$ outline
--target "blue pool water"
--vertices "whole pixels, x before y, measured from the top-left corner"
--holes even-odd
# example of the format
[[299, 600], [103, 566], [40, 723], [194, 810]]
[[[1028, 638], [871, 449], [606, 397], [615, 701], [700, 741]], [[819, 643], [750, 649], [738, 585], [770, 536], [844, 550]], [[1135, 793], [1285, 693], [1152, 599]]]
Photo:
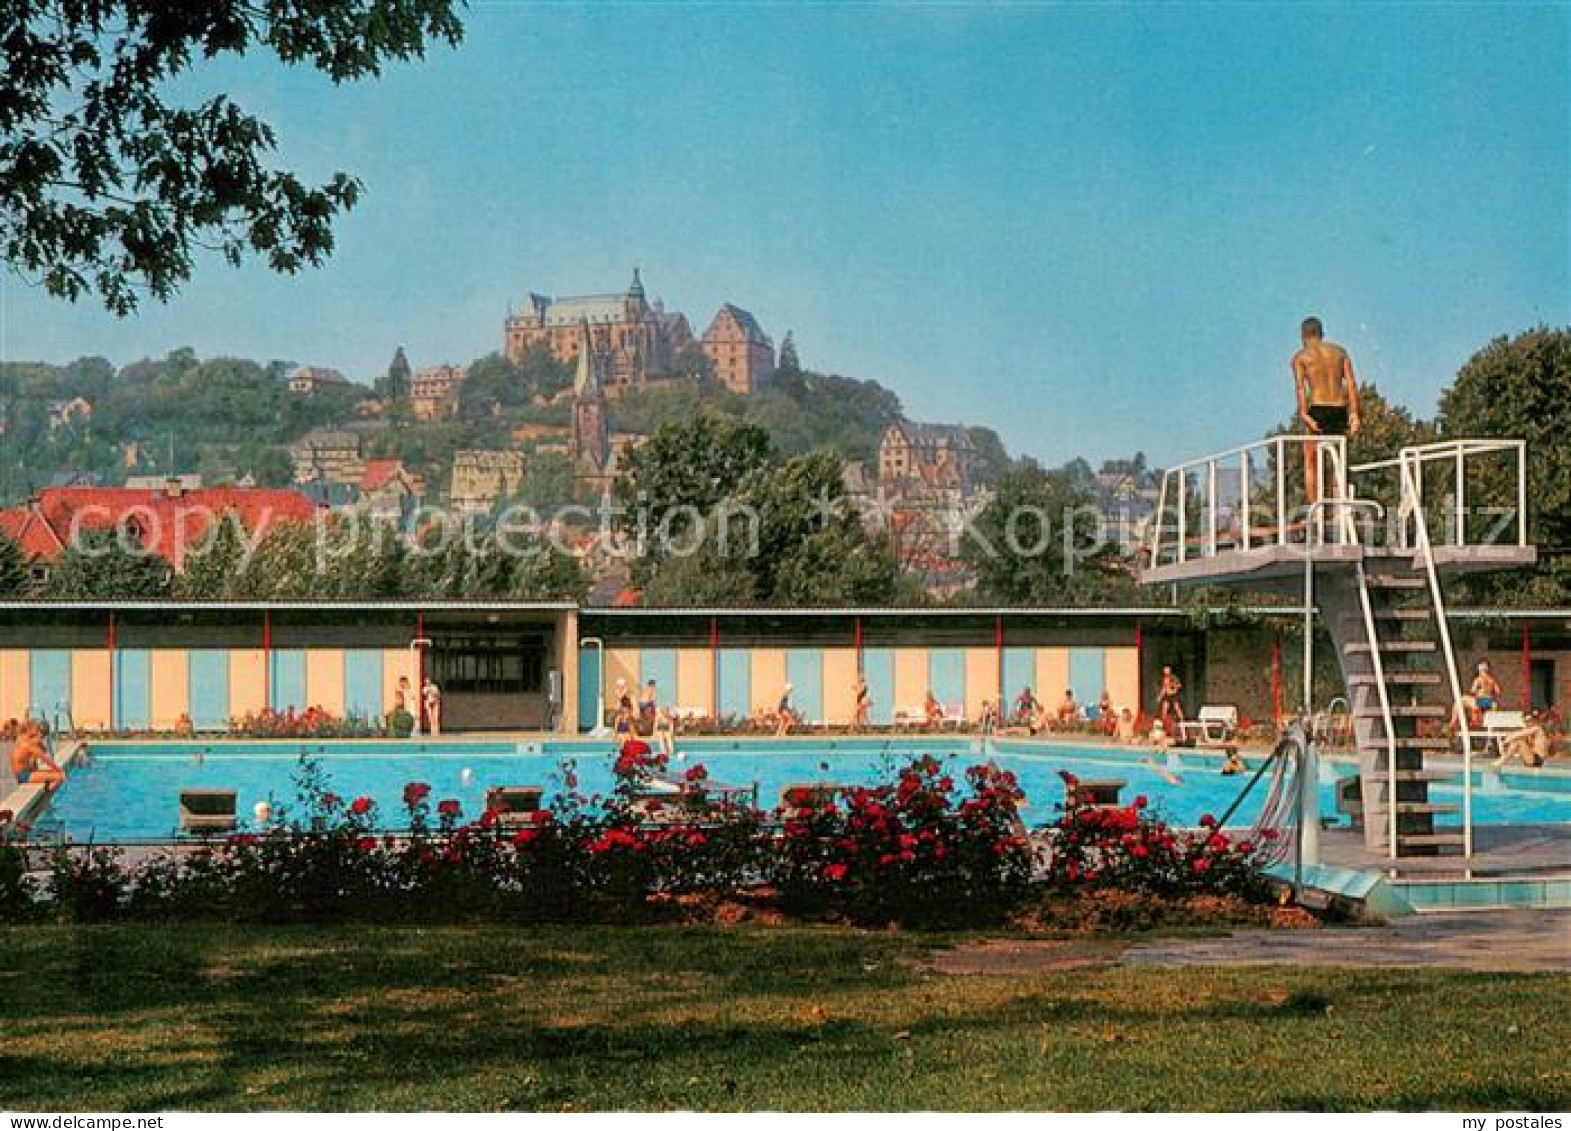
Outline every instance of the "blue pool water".
[[[377, 802], [381, 824], [395, 828], [406, 822], [400, 799], [406, 782], [423, 781], [432, 786], [432, 801], [456, 798], [469, 818], [480, 815], [486, 788], [498, 785], [541, 785], [552, 795], [560, 786], [562, 758], [575, 759], [581, 793], [605, 792], [612, 786], [610, 743], [353, 743], [355, 744], [233, 743], [158, 746], [94, 744], [89, 763], [74, 768], [49, 813], [74, 840], [117, 841], [168, 837], [175, 831], [178, 791], [190, 788], [237, 789], [240, 816], [247, 819], [258, 800], [293, 805], [293, 781], [302, 748], [318, 757], [331, 789], [348, 799], [367, 794]], [[1124, 800], [1145, 793], [1155, 811], [1178, 825], [1194, 825], [1205, 812], [1220, 816], [1242, 788], [1245, 778], [1219, 776], [1216, 759], [1188, 755], [1170, 764], [1183, 781], [1172, 785], [1141, 759], [1167, 757], [1147, 750], [1047, 746], [1003, 741], [990, 748], [991, 760], [1016, 773], [1027, 796], [1026, 820], [1034, 825], [1052, 820], [1064, 790], [1057, 771], [1067, 770], [1083, 778], [1125, 779]], [[965, 766], [984, 759], [971, 739], [839, 739], [816, 744], [718, 741], [688, 743], [685, 763], [673, 765], [673, 772], [701, 760], [716, 781], [757, 786], [762, 806], [773, 807], [787, 784], [820, 781], [854, 784], [880, 780], [887, 765], [923, 751], [951, 761], [958, 781]], [[1475, 820], [1481, 823], [1571, 822], [1571, 779], [1547, 775], [1483, 774], [1474, 789]], [[1325, 817], [1335, 815], [1332, 780], [1349, 767], [1322, 774], [1321, 809]], [[1460, 785], [1431, 787], [1432, 800], [1460, 802]], [[1256, 789], [1233, 823], [1252, 822], [1263, 789]]]

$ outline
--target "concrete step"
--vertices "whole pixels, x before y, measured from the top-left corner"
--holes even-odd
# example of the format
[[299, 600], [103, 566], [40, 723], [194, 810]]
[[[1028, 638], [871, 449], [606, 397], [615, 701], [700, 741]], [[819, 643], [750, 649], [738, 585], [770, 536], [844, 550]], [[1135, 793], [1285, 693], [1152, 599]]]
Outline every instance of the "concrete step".
[[[1399, 749], [1444, 751], [1450, 749], [1452, 745], [1451, 739], [1444, 737], [1418, 736], [1399, 736], [1395, 740], [1395, 744]], [[1384, 736], [1375, 736], [1362, 746], [1369, 753], [1384, 753], [1387, 745]]]
[[1376, 574], [1366, 576], [1366, 585], [1372, 589], [1395, 590], [1421, 590], [1427, 587], [1427, 581], [1424, 577], [1414, 576], [1403, 576], [1392, 574]]
[[[1442, 770], [1405, 770], [1399, 769], [1395, 775], [1398, 782], [1408, 781], [1439, 782], [1455, 780], [1459, 773]], [[1383, 779], [1388, 776], [1378, 772], [1375, 776]]]
[[[1433, 618], [1432, 608], [1425, 606], [1405, 606], [1373, 609], [1372, 617], [1377, 620], [1406, 621], [1427, 621]], [[1363, 620], [1361, 613], [1343, 614], [1344, 621], [1361, 625]]]
[[[1450, 714], [1446, 707], [1436, 705], [1414, 704], [1393, 704], [1390, 708], [1390, 713], [1393, 718], [1445, 718]], [[1383, 717], [1378, 706], [1367, 706], [1359, 709], [1353, 713], [1353, 717], [1359, 719], [1379, 719]]]
[[[1417, 671], [1386, 671], [1385, 676], [1386, 686], [1439, 686], [1442, 682], [1442, 676], [1439, 672]], [[1374, 686], [1379, 682], [1373, 673], [1355, 673], [1347, 677], [1348, 686]]]
[[1426, 833], [1397, 833], [1398, 848], [1407, 847], [1445, 847], [1449, 846], [1462, 847], [1465, 842], [1464, 833], [1459, 831], [1437, 831]]
[[[1398, 801], [1396, 807], [1398, 814], [1452, 814], [1460, 812], [1460, 804], [1422, 801]], [[1373, 810], [1376, 814], [1383, 815], [1387, 812], [1384, 802], [1378, 800], [1366, 807], [1366, 819], [1368, 819], [1368, 811]]]
[[[1433, 641], [1399, 640], [1380, 640], [1380, 650], [1384, 653], [1433, 653], [1438, 645]], [[1365, 655], [1372, 652], [1368, 641], [1356, 641], [1344, 644], [1344, 651], [1351, 655]]]

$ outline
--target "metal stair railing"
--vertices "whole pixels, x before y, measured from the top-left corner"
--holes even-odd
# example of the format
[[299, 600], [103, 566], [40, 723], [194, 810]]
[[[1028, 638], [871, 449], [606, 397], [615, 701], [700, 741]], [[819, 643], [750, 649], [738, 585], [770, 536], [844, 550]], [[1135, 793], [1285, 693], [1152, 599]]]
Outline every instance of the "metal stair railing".
[[[1394, 860], [1398, 854], [1397, 831], [1397, 761], [1396, 730], [1392, 713], [1380, 644], [1368, 587], [1365, 564], [1361, 555], [1354, 563], [1360, 609], [1385, 737], [1387, 764], [1387, 810], [1388, 856]], [[1377, 501], [1348, 498], [1323, 498], [1310, 505], [1308, 520], [1311, 531], [1318, 531], [1317, 512], [1323, 508], [1336, 507], [1340, 516], [1341, 537], [1345, 544], [1359, 544], [1357, 526], [1352, 517], [1354, 511], [1361, 508], [1380, 513], [1384, 509]], [[1309, 711], [1312, 698], [1312, 660], [1313, 574], [1314, 556], [1306, 552], [1304, 597], [1305, 641], [1304, 711]]]
[[1420, 495], [1420, 464], [1424, 454], [1420, 450], [1403, 448], [1399, 462], [1405, 513], [1410, 500], [1414, 534], [1414, 549], [1426, 575], [1447, 676], [1452, 695], [1453, 712], [1461, 734], [1463, 757], [1463, 821], [1464, 857], [1471, 857], [1473, 852], [1472, 791], [1473, 787], [1472, 768], [1473, 738], [1468, 712], [1463, 708], [1461, 684], [1445, 610], [1442, 590]]

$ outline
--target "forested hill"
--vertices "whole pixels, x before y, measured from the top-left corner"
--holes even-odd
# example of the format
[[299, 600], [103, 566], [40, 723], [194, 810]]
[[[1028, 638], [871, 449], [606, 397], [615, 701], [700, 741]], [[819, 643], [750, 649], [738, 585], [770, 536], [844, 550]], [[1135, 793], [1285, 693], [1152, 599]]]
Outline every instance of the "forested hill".
[[[18, 362], [0, 364], [0, 417], [4, 430], [0, 454], [0, 495], [12, 502], [65, 473], [92, 473], [115, 485], [129, 474], [200, 472], [210, 484], [251, 476], [261, 485], [286, 485], [292, 477], [288, 446], [313, 428], [348, 427], [362, 434], [365, 455], [399, 457], [441, 490], [454, 451], [468, 447], [517, 447], [516, 430], [528, 424], [560, 429], [568, 423], [570, 407], [563, 399], [572, 373], [548, 356], [532, 355], [516, 365], [493, 353], [469, 366], [456, 421], [414, 421], [406, 401], [387, 397], [387, 382], [320, 387], [308, 397], [290, 391], [294, 363], [221, 357], [203, 359], [182, 348], [162, 358], [139, 360], [118, 368], [102, 357], [85, 357], [64, 365]], [[611, 425], [615, 431], [638, 433], [706, 411], [744, 420], [766, 429], [780, 453], [788, 456], [827, 446], [850, 460], [872, 460], [886, 425], [904, 411], [898, 395], [877, 382], [812, 371], [789, 363], [746, 398], [729, 392], [700, 368], [660, 389], [626, 395], [611, 404]], [[992, 429], [972, 428], [984, 478], [991, 479], [1009, 460]], [[91, 419], [58, 419], [60, 405], [79, 396], [91, 406]]]

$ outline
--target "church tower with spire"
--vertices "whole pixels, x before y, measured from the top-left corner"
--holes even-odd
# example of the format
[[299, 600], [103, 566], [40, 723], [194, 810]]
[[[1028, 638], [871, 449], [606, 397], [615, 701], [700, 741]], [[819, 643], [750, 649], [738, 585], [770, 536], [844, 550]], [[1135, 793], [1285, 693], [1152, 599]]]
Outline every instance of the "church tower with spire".
[[595, 347], [588, 320], [584, 318], [580, 325], [580, 338], [575, 375], [570, 440], [570, 451], [575, 479], [592, 482], [597, 488], [607, 486], [610, 476], [611, 453], [606, 400], [603, 383], [602, 364]]

